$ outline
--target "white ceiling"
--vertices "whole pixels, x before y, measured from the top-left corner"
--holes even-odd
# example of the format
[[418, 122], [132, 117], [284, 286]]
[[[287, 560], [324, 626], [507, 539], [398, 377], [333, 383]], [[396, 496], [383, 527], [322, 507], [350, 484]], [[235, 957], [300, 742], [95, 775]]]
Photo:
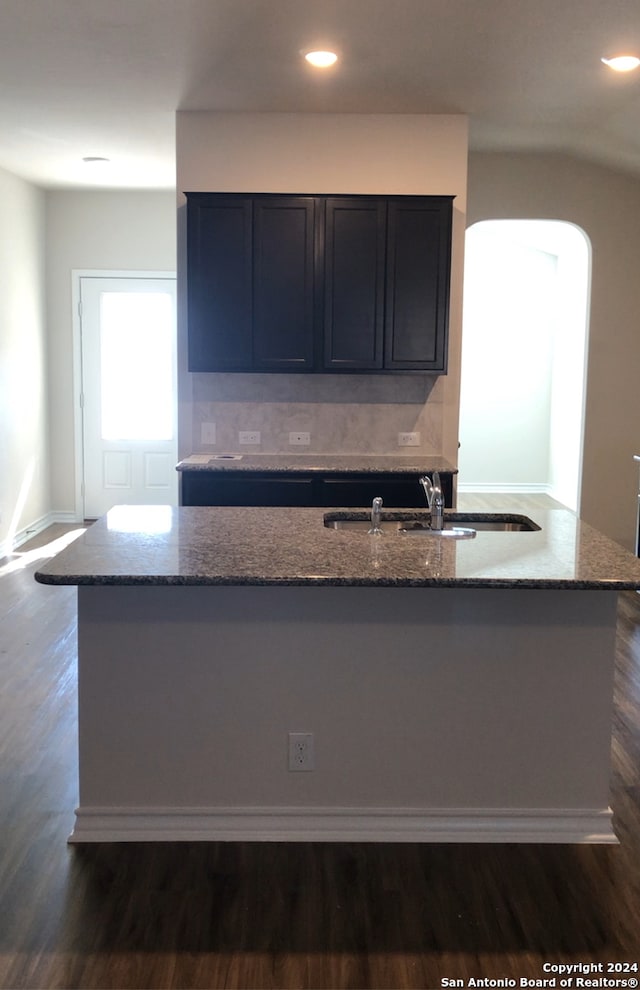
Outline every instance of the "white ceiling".
[[[85, 186], [171, 188], [175, 181], [174, 126], [176, 110], [469, 114], [473, 149], [549, 149], [577, 154], [640, 174], [640, 73], [619, 76], [602, 65], [600, 56], [640, 51], [640, 0], [0, 0], [0, 166], [45, 187]], [[299, 53], [317, 47], [334, 49], [342, 55], [336, 68], [321, 73], [308, 67]], [[85, 166], [80, 160], [89, 154], [110, 157], [110, 166]]]

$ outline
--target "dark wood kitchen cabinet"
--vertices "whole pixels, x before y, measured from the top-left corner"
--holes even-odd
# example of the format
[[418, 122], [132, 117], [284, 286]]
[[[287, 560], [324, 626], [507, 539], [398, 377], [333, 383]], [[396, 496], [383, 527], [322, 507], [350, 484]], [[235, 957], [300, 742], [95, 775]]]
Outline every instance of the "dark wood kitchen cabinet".
[[[276, 506], [359, 507], [370, 506], [374, 497], [381, 496], [385, 506], [400, 508], [409, 507], [426, 508], [425, 496], [419, 481], [420, 474], [407, 472], [380, 472], [373, 475], [368, 472], [311, 472], [223, 471], [181, 470], [181, 504], [187, 506]], [[440, 477], [447, 507], [453, 506], [453, 475], [449, 472], [441, 472]]]
[[377, 370], [383, 368], [384, 346], [384, 283], [386, 212], [385, 201], [366, 198], [330, 197], [325, 203], [324, 247], [323, 368], [336, 371]]
[[425, 372], [446, 372], [452, 213], [452, 197], [304, 196], [300, 195], [187, 193], [187, 270], [189, 371]]
[[326, 200], [324, 255], [324, 369], [335, 371], [446, 371], [449, 305], [452, 205], [451, 197], [337, 198]]
[[388, 204], [386, 272], [386, 321], [384, 367], [390, 370], [447, 370], [447, 336], [449, 313], [449, 295], [452, 201], [422, 197], [390, 200]]
[[215, 194], [190, 194], [188, 199], [187, 236], [188, 359], [190, 371], [276, 371], [311, 370], [314, 363], [314, 277], [315, 199], [308, 197], [262, 197]]
[[314, 364], [315, 274], [314, 269], [315, 249], [315, 213], [318, 206], [312, 197], [255, 197], [253, 204], [253, 355], [252, 368], [259, 371], [311, 370]]
[[228, 371], [249, 366], [252, 361], [252, 231], [253, 223], [251, 197], [217, 195], [212, 197], [200, 196], [188, 202], [187, 244], [188, 354], [189, 369], [193, 371], [210, 370]]
[[181, 489], [181, 504], [187, 506], [294, 506], [303, 507], [313, 505], [313, 478], [309, 475], [295, 473], [287, 475], [259, 472], [232, 472], [182, 471], [180, 475]]

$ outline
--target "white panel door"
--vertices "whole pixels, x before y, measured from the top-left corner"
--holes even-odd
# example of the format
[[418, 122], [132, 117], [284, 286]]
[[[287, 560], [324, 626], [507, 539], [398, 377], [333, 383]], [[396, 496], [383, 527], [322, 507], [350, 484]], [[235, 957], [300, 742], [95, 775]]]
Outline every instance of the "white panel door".
[[84, 277], [80, 279], [80, 309], [82, 365], [83, 485], [85, 518], [96, 518], [116, 504], [178, 504], [177, 456], [176, 341], [176, 278], [130, 277]]

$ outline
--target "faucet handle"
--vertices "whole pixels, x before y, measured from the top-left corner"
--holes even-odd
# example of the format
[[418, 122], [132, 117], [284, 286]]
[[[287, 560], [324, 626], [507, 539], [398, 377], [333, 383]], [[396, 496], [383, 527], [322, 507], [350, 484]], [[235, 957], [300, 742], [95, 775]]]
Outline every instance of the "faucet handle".
[[381, 522], [381, 512], [383, 503], [383, 499], [380, 497], [374, 497], [371, 509], [371, 527], [368, 531], [368, 535], [382, 535]]
[[424, 491], [427, 502], [428, 507], [431, 508], [434, 487], [431, 479], [428, 475], [424, 475], [419, 478], [419, 482], [422, 487]]

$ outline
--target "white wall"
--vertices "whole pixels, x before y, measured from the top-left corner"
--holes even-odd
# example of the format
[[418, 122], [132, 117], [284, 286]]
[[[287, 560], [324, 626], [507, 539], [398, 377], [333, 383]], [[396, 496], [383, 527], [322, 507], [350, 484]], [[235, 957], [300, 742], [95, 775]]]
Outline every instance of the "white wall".
[[51, 474], [51, 509], [60, 516], [75, 512], [74, 420], [72, 271], [79, 269], [176, 271], [176, 238], [175, 195], [174, 191], [49, 191], [46, 196], [47, 303], [49, 350]]
[[548, 302], [556, 280], [556, 263], [552, 256], [481, 225], [468, 231], [465, 268], [463, 345], [462, 354], [459, 477], [459, 489], [505, 491], [544, 490], [548, 482], [553, 330]]
[[592, 244], [592, 272], [581, 513], [583, 518], [631, 550], [634, 544], [637, 484], [637, 468], [631, 457], [640, 450], [640, 389], [637, 382], [640, 365], [640, 335], [637, 322], [640, 311], [640, 179], [607, 168], [559, 154], [477, 153], [469, 156], [468, 223], [495, 218], [565, 220], [583, 229]]
[[1, 274], [0, 291], [0, 556], [12, 550], [17, 540], [24, 537], [25, 528], [43, 519], [49, 508], [47, 429], [46, 337], [44, 315], [44, 194], [30, 184], [0, 169], [0, 270]]
[[[178, 112], [177, 117], [177, 167], [179, 218], [178, 288], [181, 353], [180, 398], [181, 456], [200, 448], [199, 423], [210, 418], [217, 422], [219, 436], [232, 437], [240, 429], [255, 429], [270, 421], [273, 435], [286, 436], [288, 429], [309, 429], [308, 422], [321, 423], [313, 450], [397, 452], [397, 431], [420, 430], [423, 451], [439, 453], [455, 464], [457, 460], [462, 263], [466, 205], [467, 119], [462, 116]], [[186, 314], [184, 300], [184, 191], [227, 191], [398, 194], [455, 194], [449, 372], [448, 376], [344, 376], [188, 375], [185, 360]]]
[[550, 220], [494, 220], [481, 222], [468, 229], [466, 240], [460, 423], [459, 491], [544, 491], [573, 510], [578, 510], [581, 478], [585, 356], [590, 284], [590, 247], [583, 232], [574, 225]]
[[583, 232], [573, 225], [555, 224], [553, 238], [557, 255], [557, 305], [551, 390], [551, 426], [549, 472], [550, 493], [555, 499], [579, 512], [581, 508], [581, 497], [584, 430], [585, 390], [591, 281], [591, 247]]

